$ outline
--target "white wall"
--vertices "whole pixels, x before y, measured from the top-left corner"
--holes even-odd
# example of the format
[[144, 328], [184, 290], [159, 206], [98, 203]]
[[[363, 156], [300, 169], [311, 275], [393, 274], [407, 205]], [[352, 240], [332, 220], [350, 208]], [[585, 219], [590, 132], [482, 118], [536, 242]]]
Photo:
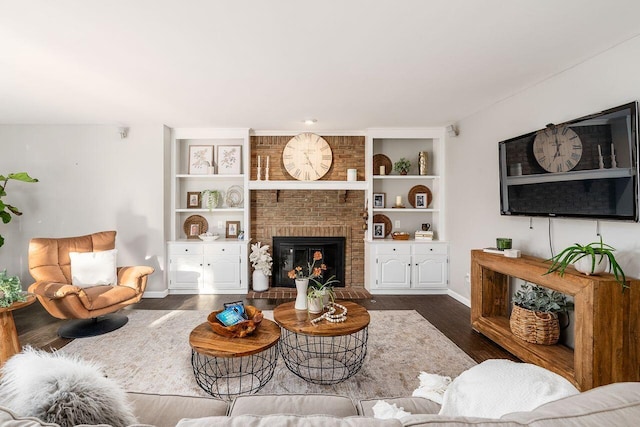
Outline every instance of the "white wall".
[[0, 232], [5, 238], [5, 244], [0, 249], [0, 269], [6, 268], [11, 275], [19, 275], [25, 288], [33, 281], [28, 271], [28, 243], [32, 237], [66, 237], [113, 229], [117, 231], [118, 265], [149, 265], [157, 270], [149, 279], [147, 291], [161, 291], [166, 289], [164, 277], [164, 211], [164, 153], [165, 129], [161, 126], [131, 126], [127, 139], [121, 139], [116, 126], [22, 126], [0, 125], [0, 175], [25, 171], [41, 181], [33, 184], [9, 181], [5, 201], [17, 207], [24, 213], [7, 224], [0, 223]]
[[[543, 128], [548, 123], [558, 123], [636, 100], [640, 100], [640, 36], [566, 71], [459, 122], [460, 136], [447, 140], [447, 197], [448, 227], [451, 246], [450, 289], [464, 298], [470, 298], [470, 290], [464, 276], [470, 271], [470, 249], [495, 246], [495, 237], [513, 237], [513, 246], [530, 255], [549, 258], [548, 218], [533, 218], [533, 229], [529, 229], [529, 218], [502, 217], [499, 212], [498, 141]], [[627, 275], [640, 278], [640, 223], [600, 222], [600, 231], [605, 241], [617, 249], [616, 257]], [[575, 242], [585, 243], [596, 241], [596, 220], [551, 219], [553, 253]]]

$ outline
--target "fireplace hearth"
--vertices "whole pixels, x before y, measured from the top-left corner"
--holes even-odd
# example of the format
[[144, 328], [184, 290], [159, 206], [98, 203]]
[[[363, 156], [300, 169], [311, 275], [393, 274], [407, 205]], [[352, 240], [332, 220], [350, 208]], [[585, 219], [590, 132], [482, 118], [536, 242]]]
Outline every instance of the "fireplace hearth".
[[321, 252], [323, 256], [322, 262], [328, 267], [323, 276], [325, 281], [334, 274], [339, 282], [333, 286], [338, 287], [344, 287], [345, 243], [345, 237], [329, 237], [315, 236], [311, 237], [287, 236], [275, 236], [273, 240], [273, 286], [295, 288], [295, 280], [288, 277], [287, 273], [297, 266], [303, 267], [303, 271], [307, 272], [307, 265], [313, 263], [313, 254], [317, 251]]

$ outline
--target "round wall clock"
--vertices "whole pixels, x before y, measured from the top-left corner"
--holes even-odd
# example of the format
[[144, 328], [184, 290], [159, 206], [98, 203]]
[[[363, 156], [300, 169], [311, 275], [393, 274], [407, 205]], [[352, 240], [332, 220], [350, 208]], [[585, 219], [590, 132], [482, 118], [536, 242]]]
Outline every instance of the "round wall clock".
[[550, 127], [538, 133], [534, 139], [533, 152], [536, 160], [542, 168], [549, 172], [567, 172], [573, 169], [581, 159], [582, 155], [582, 142], [576, 133], [567, 126], [558, 126], [556, 127]]
[[302, 133], [292, 138], [287, 143], [283, 151], [282, 157], [284, 166], [287, 172], [295, 179], [307, 181], [313, 181], [322, 178], [329, 170], [332, 164], [332, 151], [327, 141], [318, 135], [311, 133]]

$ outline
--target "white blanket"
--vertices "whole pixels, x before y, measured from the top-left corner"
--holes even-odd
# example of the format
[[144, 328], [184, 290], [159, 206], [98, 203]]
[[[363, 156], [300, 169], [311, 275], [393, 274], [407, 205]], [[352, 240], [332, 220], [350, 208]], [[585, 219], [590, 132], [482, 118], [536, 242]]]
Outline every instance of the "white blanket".
[[451, 383], [444, 394], [440, 415], [492, 418], [499, 418], [507, 413], [532, 410], [541, 405], [579, 392], [568, 380], [554, 373], [543, 368], [532, 364], [518, 363], [507, 360], [488, 360], [464, 372]]

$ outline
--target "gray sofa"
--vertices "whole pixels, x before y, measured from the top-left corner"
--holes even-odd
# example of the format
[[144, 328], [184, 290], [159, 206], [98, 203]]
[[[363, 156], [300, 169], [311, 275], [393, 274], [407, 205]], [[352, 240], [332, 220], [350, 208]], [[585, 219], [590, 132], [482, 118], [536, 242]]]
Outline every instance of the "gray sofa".
[[[507, 414], [499, 419], [491, 419], [438, 416], [439, 405], [429, 400], [417, 397], [370, 399], [354, 402], [347, 397], [330, 395], [255, 395], [238, 397], [231, 404], [208, 398], [129, 393], [139, 424], [161, 427], [217, 427], [308, 426], [312, 427], [355, 426], [438, 426], [513, 427], [532, 426], [536, 427], [557, 426], [636, 426], [640, 421], [640, 383], [617, 383], [598, 388], [543, 405], [532, 411]], [[394, 419], [382, 420], [373, 418], [373, 407], [379, 399], [397, 405], [413, 415], [400, 420]], [[33, 418], [22, 418], [0, 407], [0, 427], [21, 427], [58, 426], [45, 423]]]

